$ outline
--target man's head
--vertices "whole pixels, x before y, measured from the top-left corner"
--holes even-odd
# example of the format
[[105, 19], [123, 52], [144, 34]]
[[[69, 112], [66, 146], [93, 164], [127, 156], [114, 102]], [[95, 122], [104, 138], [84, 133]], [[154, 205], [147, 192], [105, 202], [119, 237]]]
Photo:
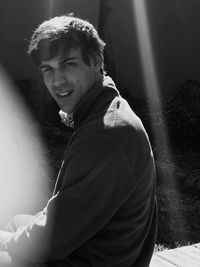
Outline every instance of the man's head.
[[34, 63], [41, 67], [44, 82], [51, 94], [57, 102], [61, 109], [66, 112], [72, 112], [87, 91], [103, 74], [103, 52], [105, 44], [100, 38], [93, 25], [86, 21], [75, 17], [66, 15], [66, 16], [55, 17], [42, 23], [35, 31], [32, 36], [30, 44], [29, 43], [28, 53], [31, 57]]

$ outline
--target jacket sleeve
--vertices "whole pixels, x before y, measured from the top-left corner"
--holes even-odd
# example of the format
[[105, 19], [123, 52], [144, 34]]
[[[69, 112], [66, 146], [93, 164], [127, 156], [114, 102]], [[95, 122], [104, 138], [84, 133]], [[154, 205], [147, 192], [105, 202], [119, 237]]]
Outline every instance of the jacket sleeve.
[[36, 262], [52, 261], [66, 258], [69, 254], [80, 246], [102, 229], [132, 192], [134, 185], [132, 171], [129, 163], [125, 154], [118, 143], [111, 138], [99, 135], [94, 135], [90, 136], [77, 138], [71, 145], [67, 151], [64, 162], [63, 169], [62, 186], [56, 195], [50, 199], [44, 212], [39, 215], [33, 222], [17, 232], [8, 245], [8, 248], [14, 253], [26, 259]]

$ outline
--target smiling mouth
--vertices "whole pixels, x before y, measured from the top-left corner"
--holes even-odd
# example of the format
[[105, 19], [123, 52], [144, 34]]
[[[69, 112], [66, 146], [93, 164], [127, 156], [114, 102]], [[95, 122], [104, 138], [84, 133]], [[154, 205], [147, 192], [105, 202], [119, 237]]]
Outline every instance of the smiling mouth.
[[65, 97], [70, 95], [73, 91], [71, 89], [70, 91], [58, 93], [56, 95], [59, 97]]

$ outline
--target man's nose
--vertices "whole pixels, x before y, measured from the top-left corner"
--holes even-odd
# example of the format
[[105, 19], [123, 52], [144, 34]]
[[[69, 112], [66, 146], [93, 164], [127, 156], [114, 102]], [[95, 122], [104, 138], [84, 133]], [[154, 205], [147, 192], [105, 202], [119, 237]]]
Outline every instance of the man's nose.
[[57, 69], [54, 73], [54, 85], [55, 87], [59, 87], [60, 86], [66, 82], [66, 78], [64, 73], [62, 71], [58, 70]]

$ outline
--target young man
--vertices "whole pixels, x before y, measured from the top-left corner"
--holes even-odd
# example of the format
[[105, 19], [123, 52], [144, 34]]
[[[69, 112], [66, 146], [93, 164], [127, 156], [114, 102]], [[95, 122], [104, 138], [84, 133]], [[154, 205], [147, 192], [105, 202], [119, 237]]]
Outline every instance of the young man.
[[[10, 231], [0, 231], [0, 249], [7, 251], [15, 262], [22, 262], [27, 266], [74, 266], [79, 267], [90, 266], [99, 267], [114, 266], [119, 267], [148, 266], [154, 249], [156, 230], [155, 170], [153, 156], [148, 137], [140, 120], [121, 96], [111, 78], [105, 75], [103, 60], [103, 52], [105, 44], [99, 37], [97, 32], [90, 23], [70, 15], [56, 17], [42, 23], [34, 32], [29, 47], [29, 54], [34, 62], [40, 67], [45, 85], [61, 109], [60, 115], [64, 123], [73, 129], [73, 133], [66, 147], [63, 161], [52, 197], [43, 211], [34, 216], [23, 221], [23, 217], [17, 216], [24, 222], [16, 226], [16, 217], [9, 225]], [[10, 226], [15, 225], [14, 230]]]

